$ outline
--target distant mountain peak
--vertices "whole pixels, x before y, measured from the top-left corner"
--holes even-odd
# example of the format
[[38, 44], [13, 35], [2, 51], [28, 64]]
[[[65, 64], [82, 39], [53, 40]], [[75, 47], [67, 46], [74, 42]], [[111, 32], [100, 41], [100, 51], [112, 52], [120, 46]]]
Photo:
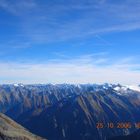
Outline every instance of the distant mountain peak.
[[140, 92], [140, 86], [138, 85], [131, 85], [126, 87], [130, 88], [129, 89]]
[[23, 87], [24, 87], [24, 85], [20, 83], [19, 84], [15, 83], [16, 84], [12, 84], [16, 87], [20, 87], [18, 86]]

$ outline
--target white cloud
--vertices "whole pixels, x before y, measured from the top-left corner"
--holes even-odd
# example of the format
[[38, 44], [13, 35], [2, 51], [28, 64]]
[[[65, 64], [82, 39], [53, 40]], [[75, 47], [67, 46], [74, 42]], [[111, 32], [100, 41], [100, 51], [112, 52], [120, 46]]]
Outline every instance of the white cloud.
[[140, 68], [140, 65], [136, 64], [126, 64], [122, 63], [112, 64], [105, 66], [96, 64], [96, 62], [93, 58], [89, 58], [89, 60], [83, 58], [81, 59], [75, 59], [64, 61], [60, 60], [56, 61], [51, 61], [47, 63], [41, 64], [30, 64], [22, 63], [24, 64], [18, 63], [0, 63], [0, 76], [1, 78], [0, 83], [52, 83], [103, 83], [107, 82], [112, 83], [133, 84], [139, 84], [140, 82], [140, 71], [133, 71], [130, 69], [135, 68]]
[[28, 13], [30, 9], [31, 10], [36, 7], [36, 2], [35, 4], [34, 0], [25, 0], [15, 1], [17, 0], [13, 1], [5, 0], [0, 0], [0, 8], [1, 8], [10, 13], [14, 15], [18, 16], [27, 12], [28, 10]]
[[[21, 21], [19, 26], [21, 31], [20, 32], [23, 37], [27, 37], [32, 42], [41, 42], [62, 41], [73, 39], [83, 38], [85, 37], [103, 34], [113, 32], [120, 32], [131, 31], [140, 29], [140, 1], [129, 0], [121, 1], [117, 2], [104, 0], [95, 0], [97, 1], [88, 0], [86, 3], [84, 0], [80, 0], [76, 1], [72, 0], [66, 2], [64, 1], [54, 1], [53, 5], [51, 1], [39, 3], [35, 0], [25, 0], [10, 2], [7, 0], [0, 0], [0, 9], [1, 7], [5, 10], [14, 15], [19, 16], [19, 20]], [[100, 38], [99, 39], [100, 41], [109, 44], [108, 42], [104, 41]]]

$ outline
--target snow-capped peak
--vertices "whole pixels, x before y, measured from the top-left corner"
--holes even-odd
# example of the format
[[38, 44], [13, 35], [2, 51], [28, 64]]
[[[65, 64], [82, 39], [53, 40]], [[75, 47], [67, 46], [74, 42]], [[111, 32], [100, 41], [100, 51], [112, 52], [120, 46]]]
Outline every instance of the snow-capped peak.
[[105, 83], [104, 85], [103, 83], [103, 89], [107, 89], [112, 87], [112, 84]]
[[13, 84], [15, 87], [20, 87], [18, 86], [24, 87], [24, 85], [22, 84], [15, 84], [17, 83]]
[[126, 87], [130, 88], [129, 89], [140, 92], [140, 86], [136, 85], [131, 85]]
[[122, 88], [118, 86], [113, 89], [116, 91], [118, 91]]
[[121, 91], [121, 90], [125, 91], [129, 89], [132, 90], [140, 92], [140, 86], [136, 85], [131, 85], [121, 86], [119, 85], [113, 88], [115, 89], [113, 90], [117, 91]]
[[14, 84], [15, 88], [16, 87], [20, 86], [18, 84]]
[[129, 88], [126, 86], [124, 86], [118, 85], [114, 87], [115, 92], [116, 91], [120, 91], [121, 90], [125, 91]]

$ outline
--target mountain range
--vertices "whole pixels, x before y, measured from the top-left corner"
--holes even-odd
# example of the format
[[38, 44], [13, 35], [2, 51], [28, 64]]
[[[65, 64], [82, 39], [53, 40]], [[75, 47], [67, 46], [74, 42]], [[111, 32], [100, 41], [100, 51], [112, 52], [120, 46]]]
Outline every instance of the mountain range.
[[[18, 123], [26, 128], [31, 132], [35, 134], [48, 139], [49, 140], [105, 140], [117, 138], [120, 136], [130, 135], [133, 133], [135, 134], [138, 128], [134, 127], [134, 123], [140, 122], [140, 86], [123, 86], [119, 84], [105, 84], [101, 85], [93, 84], [80, 84], [76, 85], [70, 84], [55, 84], [57, 85], [49, 84], [45, 85], [39, 84], [34, 85], [12, 84], [10, 85], [0, 85], [0, 111], [8, 116]], [[133, 126], [129, 128], [122, 127], [120, 128], [117, 127], [118, 123], [129, 123]], [[112, 129], [107, 127], [110, 122], [115, 126]]]

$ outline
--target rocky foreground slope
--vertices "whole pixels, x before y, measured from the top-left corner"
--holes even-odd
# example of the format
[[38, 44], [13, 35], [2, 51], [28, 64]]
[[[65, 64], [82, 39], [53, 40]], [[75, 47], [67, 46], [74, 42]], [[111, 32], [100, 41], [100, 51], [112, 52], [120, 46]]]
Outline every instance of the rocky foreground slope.
[[43, 139], [29, 132], [24, 128], [9, 118], [5, 116], [6, 115], [0, 113], [0, 140], [43, 140]]

